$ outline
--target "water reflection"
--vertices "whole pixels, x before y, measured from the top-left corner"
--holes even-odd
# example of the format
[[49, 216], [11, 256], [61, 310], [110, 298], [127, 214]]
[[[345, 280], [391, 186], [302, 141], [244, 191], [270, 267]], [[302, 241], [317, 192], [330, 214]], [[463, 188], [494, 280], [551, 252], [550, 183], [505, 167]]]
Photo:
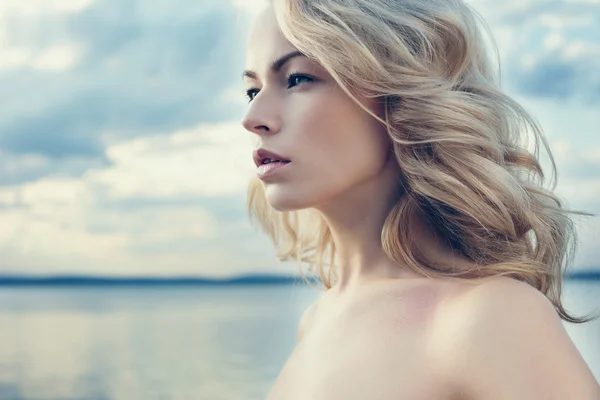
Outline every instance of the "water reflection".
[[[319, 295], [310, 288], [282, 286], [223, 288], [88, 288], [50, 289], [24, 288], [0, 290], [0, 368], [0, 399], [22, 400], [27, 399], [124, 399], [263, 399], [295, 344], [297, 324], [302, 310]], [[596, 376], [600, 378], [600, 321], [581, 326], [564, 324]], [[600, 305], [600, 283], [574, 283], [567, 286], [566, 303], [572, 312], [588, 312], [593, 305]]]

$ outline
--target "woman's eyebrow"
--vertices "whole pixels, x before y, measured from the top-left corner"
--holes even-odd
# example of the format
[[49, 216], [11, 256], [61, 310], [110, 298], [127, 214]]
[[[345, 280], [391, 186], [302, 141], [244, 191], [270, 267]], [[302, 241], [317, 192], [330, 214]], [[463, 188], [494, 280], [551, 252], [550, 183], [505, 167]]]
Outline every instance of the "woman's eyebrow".
[[[306, 56], [299, 51], [294, 51], [283, 56], [271, 63], [270, 70], [274, 72], [278, 72], [289, 60], [295, 57], [302, 56]], [[257, 79], [257, 74], [250, 70], [244, 70], [243, 75], [242, 73], [242, 78], [247, 77], [253, 79]]]

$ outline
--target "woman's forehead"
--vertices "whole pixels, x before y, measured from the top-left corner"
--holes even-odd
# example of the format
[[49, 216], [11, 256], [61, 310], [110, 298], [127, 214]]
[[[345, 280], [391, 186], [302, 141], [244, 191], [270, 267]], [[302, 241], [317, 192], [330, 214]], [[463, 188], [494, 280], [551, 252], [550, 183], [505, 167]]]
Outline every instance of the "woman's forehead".
[[254, 22], [247, 41], [247, 67], [253, 69], [268, 65], [270, 61], [274, 60], [281, 55], [298, 50], [292, 45], [291, 45], [283, 35], [278, 25], [274, 14], [270, 6], [260, 14]]
[[248, 37], [248, 43], [260, 43], [266, 40], [282, 39], [285, 40], [278, 25], [273, 9], [271, 7], [267, 7], [260, 13], [257, 16], [253, 22]]

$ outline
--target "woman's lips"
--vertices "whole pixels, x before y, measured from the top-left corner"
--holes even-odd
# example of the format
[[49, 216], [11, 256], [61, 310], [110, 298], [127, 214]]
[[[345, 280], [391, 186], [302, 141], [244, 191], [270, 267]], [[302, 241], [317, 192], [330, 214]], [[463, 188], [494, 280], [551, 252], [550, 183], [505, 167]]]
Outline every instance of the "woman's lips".
[[276, 174], [285, 169], [286, 166], [292, 162], [280, 161], [276, 161], [278, 162], [273, 162], [265, 164], [259, 165], [257, 168], [257, 176], [261, 179], [266, 178], [264, 177], [272, 176]]
[[262, 148], [257, 148], [253, 153], [253, 159], [257, 167], [263, 165], [264, 161], [268, 159], [281, 161], [286, 162], [291, 161], [285, 157], [280, 155], [276, 153]]

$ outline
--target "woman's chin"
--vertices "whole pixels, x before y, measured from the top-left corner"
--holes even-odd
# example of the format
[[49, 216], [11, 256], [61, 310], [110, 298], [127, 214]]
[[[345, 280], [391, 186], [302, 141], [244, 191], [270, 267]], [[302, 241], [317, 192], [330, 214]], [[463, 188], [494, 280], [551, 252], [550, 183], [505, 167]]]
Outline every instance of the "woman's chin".
[[299, 206], [296, 201], [295, 202], [273, 201], [267, 200], [270, 206], [275, 210], [281, 212], [295, 211], [301, 209], [306, 207]]
[[293, 196], [288, 193], [271, 193], [270, 194], [268, 190], [266, 194], [266, 199], [268, 203], [271, 207], [277, 211], [281, 212], [294, 211], [305, 208], [308, 206], [297, 197]]

